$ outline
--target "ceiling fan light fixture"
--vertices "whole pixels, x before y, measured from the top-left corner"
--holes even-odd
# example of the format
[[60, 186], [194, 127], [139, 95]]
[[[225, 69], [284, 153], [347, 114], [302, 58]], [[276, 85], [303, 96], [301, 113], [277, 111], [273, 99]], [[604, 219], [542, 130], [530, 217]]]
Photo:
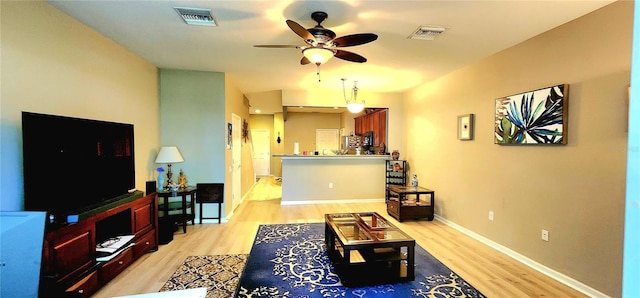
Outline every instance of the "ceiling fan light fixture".
[[326, 48], [322, 47], [311, 47], [303, 50], [303, 54], [308, 60], [317, 65], [323, 64], [327, 62], [330, 58], [334, 56], [334, 52]]

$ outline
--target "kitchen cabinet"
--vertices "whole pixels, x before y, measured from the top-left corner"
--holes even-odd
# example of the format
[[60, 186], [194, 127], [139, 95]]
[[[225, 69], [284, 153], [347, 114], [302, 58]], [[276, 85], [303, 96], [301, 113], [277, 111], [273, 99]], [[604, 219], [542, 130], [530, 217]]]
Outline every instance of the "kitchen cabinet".
[[387, 131], [387, 109], [377, 109], [377, 110], [361, 116], [355, 118], [355, 134], [362, 136], [365, 132], [373, 131], [374, 135], [374, 147], [378, 147], [384, 143], [386, 147], [387, 139], [386, 141]]
[[378, 112], [379, 119], [378, 122], [378, 128], [377, 133], [375, 138], [377, 138], [378, 142], [378, 146], [382, 146], [384, 144], [386, 147], [387, 139], [386, 140], [387, 132], [387, 109], [383, 109]]

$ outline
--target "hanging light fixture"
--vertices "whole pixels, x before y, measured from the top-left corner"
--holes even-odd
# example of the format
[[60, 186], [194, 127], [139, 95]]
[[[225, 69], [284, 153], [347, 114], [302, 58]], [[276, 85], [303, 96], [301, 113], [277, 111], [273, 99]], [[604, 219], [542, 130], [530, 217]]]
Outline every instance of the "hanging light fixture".
[[331, 50], [320, 45], [319, 46], [315, 46], [307, 48], [302, 51], [304, 58], [310, 62], [315, 64], [317, 69], [318, 82], [321, 82], [320, 75], [320, 65], [326, 63], [330, 58], [334, 56], [334, 52]]
[[343, 84], [343, 96], [347, 106], [348, 110], [352, 113], [357, 113], [361, 112], [364, 108], [365, 106], [365, 102], [364, 100], [360, 101], [357, 100], [357, 96], [358, 90], [357, 85], [357, 81], [354, 81], [354, 83], [351, 95], [351, 99], [349, 101], [346, 96], [345, 79], [346, 78], [342, 78]]
[[326, 48], [319, 46], [315, 46], [317, 47], [313, 47], [307, 48], [303, 50], [303, 54], [310, 62], [315, 64], [318, 65], [326, 63], [330, 58], [334, 56], [334, 52]]

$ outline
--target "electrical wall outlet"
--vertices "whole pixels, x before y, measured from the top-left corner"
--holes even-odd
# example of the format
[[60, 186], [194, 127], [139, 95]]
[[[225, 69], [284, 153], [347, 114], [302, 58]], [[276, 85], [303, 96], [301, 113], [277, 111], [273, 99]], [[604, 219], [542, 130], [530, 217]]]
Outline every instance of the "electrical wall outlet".
[[544, 229], [542, 229], [541, 235], [541, 239], [544, 241], [549, 241], [549, 231]]
[[328, 187], [331, 189], [332, 187], [333, 189], [333, 183], [329, 183]]
[[493, 211], [489, 211], [488, 219], [491, 221], [495, 220], [494, 219], [494, 213]]

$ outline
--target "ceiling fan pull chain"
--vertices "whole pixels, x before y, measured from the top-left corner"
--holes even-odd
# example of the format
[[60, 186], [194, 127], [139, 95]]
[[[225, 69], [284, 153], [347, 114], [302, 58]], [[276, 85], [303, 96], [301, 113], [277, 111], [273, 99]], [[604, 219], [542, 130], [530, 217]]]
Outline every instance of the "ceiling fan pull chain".
[[318, 64], [320, 63], [316, 64], [317, 68], [317, 72], [318, 82], [321, 82], [320, 71], [320, 64]]

